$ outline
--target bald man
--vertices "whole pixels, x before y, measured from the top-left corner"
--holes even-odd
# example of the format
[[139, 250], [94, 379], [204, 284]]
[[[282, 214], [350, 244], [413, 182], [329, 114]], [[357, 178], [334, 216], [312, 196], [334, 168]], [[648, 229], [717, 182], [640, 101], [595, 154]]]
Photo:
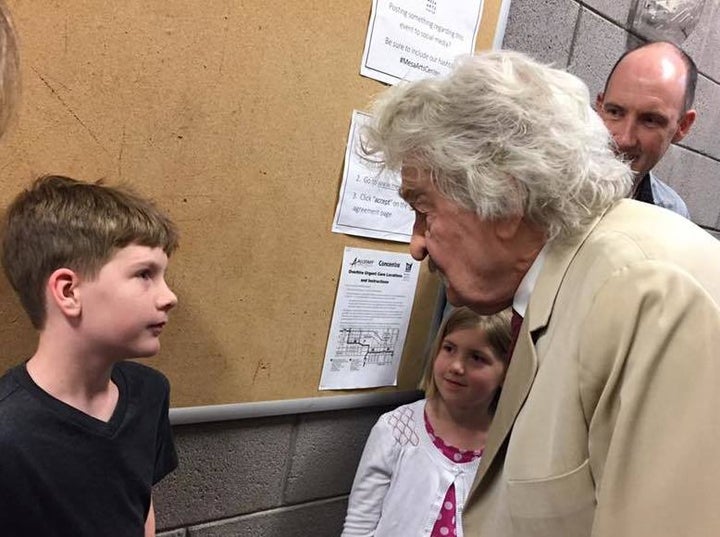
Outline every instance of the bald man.
[[689, 214], [685, 203], [675, 191], [656, 177], [651, 171], [671, 144], [682, 140], [688, 133], [696, 117], [696, 111], [692, 107], [697, 79], [697, 69], [692, 59], [674, 44], [667, 42], [653, 42], [641, 46], [624, 54], [614, 66], [606, 82], [605, 90], [597, 96], [596, 108], [613, 137], [617, 147], [617, 152], [630, 162], [635, 175], [635, 181], [631, 194], [633, 198], [669, 209], [689, 218]]

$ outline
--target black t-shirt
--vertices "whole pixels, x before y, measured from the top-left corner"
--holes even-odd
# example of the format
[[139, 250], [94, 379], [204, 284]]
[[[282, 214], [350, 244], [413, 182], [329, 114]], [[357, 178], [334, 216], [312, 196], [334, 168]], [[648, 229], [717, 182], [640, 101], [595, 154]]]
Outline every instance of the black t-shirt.
[[134, 362], [123, 362], [115, 365], [111, 378], [119, 390], [118, 404], [108, 423], [96, 419], [52, 397], [36, 385], [22, 365], [7, 372], [0, 380], [0, 535], [7, 537], [142, 537], [153, 485], [177, 467], [177, 460], [168, 417], [169, 387], [167, 379], [157, 371]]

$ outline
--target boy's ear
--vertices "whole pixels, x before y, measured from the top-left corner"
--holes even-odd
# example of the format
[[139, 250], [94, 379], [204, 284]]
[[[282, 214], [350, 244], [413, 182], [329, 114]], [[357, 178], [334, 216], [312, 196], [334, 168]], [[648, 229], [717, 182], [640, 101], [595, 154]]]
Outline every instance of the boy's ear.
[[78, 285], [80, 281], [78, 274], [73, 270], [66, 268], [61, 268], [54, 271], [49, 277], [47, 286], [48, 300], [67, 317], [79, 317], [81, 312], [81, 305], [80, 296], [78, 290]]

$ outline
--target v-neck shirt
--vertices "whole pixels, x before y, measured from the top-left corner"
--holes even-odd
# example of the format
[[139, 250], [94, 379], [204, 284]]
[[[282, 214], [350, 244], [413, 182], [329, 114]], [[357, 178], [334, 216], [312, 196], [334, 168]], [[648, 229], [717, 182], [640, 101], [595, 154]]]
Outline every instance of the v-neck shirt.
[[118, 388], [118, 399], [115, 410], [107, 422], [95, 418], [57, 399], [40, 388], [29, 375], [24, 364], [9, 371], [0, 380], [0, 505], [0, 528], [14, 536], [72, 537], [97, 536], [112, 537], [141, 536], [149, 507], [152, 486], [178, 465], [168, 417], [169, 383], [161, 373], [136, 362], [121, 362], [114, 366], [111, 378]]

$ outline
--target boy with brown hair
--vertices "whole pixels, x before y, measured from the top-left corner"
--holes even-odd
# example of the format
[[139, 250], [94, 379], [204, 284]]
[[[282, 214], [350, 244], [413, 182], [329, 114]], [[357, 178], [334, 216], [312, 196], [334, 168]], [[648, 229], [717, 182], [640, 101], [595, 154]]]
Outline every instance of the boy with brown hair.
[[0, 377], [0, 525], [3, 535], [15, 537], [98, 537], [155, 535], [155, 523], [151, 495], [152, 486], [178, 466], [168, 415], [169, 387], [167, 379], [155, 370], [125, 359], [151, 356], [159, 352], [159, 336], [177, 299], [164, 280], [169, 256], [178, 245], [176, 226], [151, 203], [123, 189], [77, 181], [66, 177], [46, 175], [20, 194], [8, 208], [3, 239], [2, 265], [40, 337], [33, 357]]

